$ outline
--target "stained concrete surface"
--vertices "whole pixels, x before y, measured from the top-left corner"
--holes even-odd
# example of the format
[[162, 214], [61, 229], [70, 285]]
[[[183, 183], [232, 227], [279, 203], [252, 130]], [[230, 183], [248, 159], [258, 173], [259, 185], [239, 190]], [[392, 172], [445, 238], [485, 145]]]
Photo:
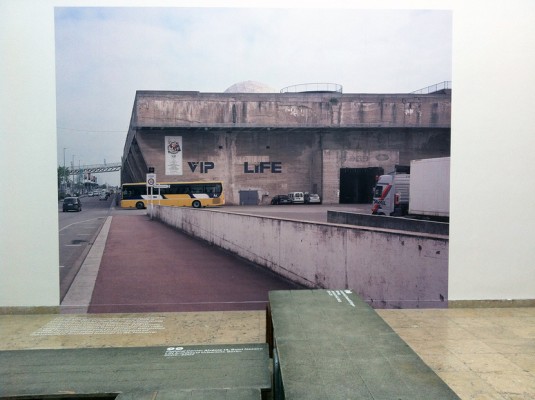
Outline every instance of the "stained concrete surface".
[[371, 307], [350, 290], [299, 290], [295, 291], [270, 291], [270, 311], [272, 316], [274, 345], [280, 366], [280, 374], [285, 398], [297, 400], [328, 399], [397, 400], [456, 400], [460, 398], [416, 354]]
[[[0, 373], [2, 380], [0, 387], [0, 396], [56, 395], [61, 394], [82, 395], [105, 393], [120, 393], [129, 395], [133, 399], [145, 399], [150, 392], [152, 400], [164, 398], [160, 394], [166, 394], [165, 398], [186, 398], [187, 393], [198, 399], [200, 394], [214, 394], [221, 395], [238, 390], [241, 398], [260, 399], [261, 390], [268, 391], [272, 385], [268, 365], [269, 361], [267, 344], [263, 344], [231, 345], [205, 345], [183, 346], [91, 348], [4, 351], [0, 352]], [[244, 397], [241, 389], [249, 389], [248, 397]]]

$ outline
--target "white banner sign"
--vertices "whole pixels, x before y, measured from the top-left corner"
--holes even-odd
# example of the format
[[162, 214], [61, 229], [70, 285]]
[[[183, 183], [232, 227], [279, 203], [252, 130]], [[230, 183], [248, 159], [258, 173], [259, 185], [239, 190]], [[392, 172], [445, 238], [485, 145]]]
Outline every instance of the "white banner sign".
[[182, 136], [165, 136], [165, 175], [183, 175], [182, 164]]

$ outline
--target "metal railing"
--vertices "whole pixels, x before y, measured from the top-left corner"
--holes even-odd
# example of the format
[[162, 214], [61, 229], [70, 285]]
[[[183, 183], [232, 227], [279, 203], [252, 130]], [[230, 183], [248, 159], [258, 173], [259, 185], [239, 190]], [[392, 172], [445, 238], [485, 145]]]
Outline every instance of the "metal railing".
[[452, 88], [452, 82], [450, 81], [445, 81], [438, 83], [419, 90], [409, 93], [412, 94], [428, 94], [436, 92], [443, 90], [450, 89]]
[[105, 163], [107, 164], [87, 165], [83, 165], [78, 167], [74, 166], [66, 167], [66, 169], [69, 175], [76, 175], [84, 173], [98, 173], [109, 172], [120, 171], [122, 164], [120, 163]]
[[305, 83], [303, 84], [299, 84], [286, 87], [280, 90], [280, 93], [305, 93], [309, 92], [314, 93], [342, 93], [342, 85], [334, 83]]

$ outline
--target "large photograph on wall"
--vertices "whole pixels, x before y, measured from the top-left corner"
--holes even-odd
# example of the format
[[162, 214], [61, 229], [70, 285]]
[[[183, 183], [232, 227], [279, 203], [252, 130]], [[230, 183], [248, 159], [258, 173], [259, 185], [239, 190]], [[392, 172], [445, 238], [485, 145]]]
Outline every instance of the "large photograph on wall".
[[314, 288], [354, 291], [374, 308], [447, 308], [448, 296], [449, 200], [452, 81], [452, 11], [445, 10], [274, 9], [270, 8], [56, 7], [55, 28], [58, 200], [61, 310], [66, 313], [112, 313], [265, 310], [270, 290]]

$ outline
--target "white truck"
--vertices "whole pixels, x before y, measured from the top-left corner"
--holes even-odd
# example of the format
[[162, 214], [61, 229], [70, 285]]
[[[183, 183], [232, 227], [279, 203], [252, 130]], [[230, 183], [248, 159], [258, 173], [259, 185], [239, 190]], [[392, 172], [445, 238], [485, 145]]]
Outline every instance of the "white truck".
[[419, 218], [426, 218], [440, 220], [447, 220], [449, 216], [450, 168], [450, 157], [412, 160], [410, 164], [410, 173], [402, 173], [394, 172], [390, 174], [380, 176], [374, 189], [372, 213], [377, 215], [398, 216], [406, 215]]

